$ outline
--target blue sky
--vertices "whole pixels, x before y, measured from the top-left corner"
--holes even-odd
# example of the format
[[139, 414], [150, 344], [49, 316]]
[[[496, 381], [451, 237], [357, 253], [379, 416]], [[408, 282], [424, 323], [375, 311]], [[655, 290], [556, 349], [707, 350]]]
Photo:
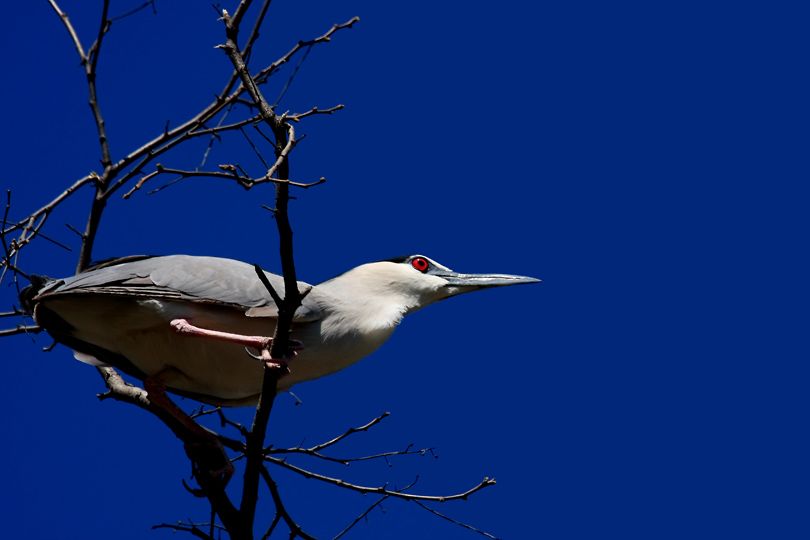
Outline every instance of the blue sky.
[[[303, 405], [284, 395], [275, 402], [268, 441], [279, 447], [323, 442], [388, 410], [392, 416], [334, 449], [337, 456], [432, 447], [440, 458], [411, 456], [347, 467], [294, 460], [303, 466], [359, 484], [405, 486], [420, 475], [413, 492], [452, 495], [493, 476], [499, 483], [468, 500], [439, 504], [436, 510], [502, 538], [805, 538], [808, 533], [807, 348], [808, 105], [806, 8], [799, 3], [707, 2], [543, 2], [376, 2], [274, 1], [251, 63], [262, 67], [295, 45], [357, 15], [361, 22], [312, 50], [278, 108], [294, 112], [345, 104], [338, 114], [304, 119], [295, 130], [308, 136], [292, 153], [292, 180], [327, 183], [296, 195], [291, 211], [299, 279], [314, 284], [362, 263], [408, 253], [425, 254], [458, 271], [511, 273], [539, 277], [543, 283], [464, 295], [409, 316], [382, 350], [339, 374], [294, 388]], [[137, 408], [95, 398], [105, 387], [93, 369], [74, 361], [65, 347], [41, 353], [52, 341], [45, 335], [5, 337], [0, 405], [5, 413], [3, 514], [8, 538], [169, 538], [170, 531], [149, 531], [154, 524], [208, 520], [206, 504], [187, 495], [180, 483], [190, 472], [181, 444], [162, 424]], [[102, 168], [83, 75], [64, 28], [45, 2], [27, 2], [4, 31], [3, 185], [12, 191], [11, 219], [20, 219], [88, 172]], [[225, 39], [210, 3], [157, 1], [157, 15], [148, 10], [114, 23], [99, 60], [99, 93], [115, 159], [206, 106], [231, 73], [229, 61], [215, 46]], [[111, 200], [94, 253], [97, 259], [139, 253], [217, 255], [278, 268], [276, 227], [261, 204], [273, 204], [272, 186], [250, 190], [213, 180], [186, 180], [156, 194]], [[376, 500], [272, 469], [292, 517], [315, 537], [332, 538]], [[73, 273], [79, 239], [64, 224], [83, 229], [91, 195], [88, 189], [52, 214], [46, 234], [74, 248], [72, 254], [44, 241], [26, 248], [19, 263], [26, 271], [60, 278]], [[478, 538], [404, 501], [387, 501], [347, 538]], [[206, 167], [237, 162], [256, 173], [262, 165], [242, 139], [231, 137], [213, 146]], [[87, 48], [96, 34], [100, 10], [90, 1], [61, 1]], [[159, 159], [166, 167], [193, 168], [201, 161], [207, 140]], [[112, 1], [111, 16], [128, 11], [141, 1]], [[290, 73], [284, 70], [265, 92], [275, 98]], [[13, 288], [3, 284], [4, 311], [15, 301]], [[272, 518], [269, 495], [262, 494], [267, 514], [256, 521], [265, 526]], [[250, 411], [240, 409], [233, 417], [247, 423]]]

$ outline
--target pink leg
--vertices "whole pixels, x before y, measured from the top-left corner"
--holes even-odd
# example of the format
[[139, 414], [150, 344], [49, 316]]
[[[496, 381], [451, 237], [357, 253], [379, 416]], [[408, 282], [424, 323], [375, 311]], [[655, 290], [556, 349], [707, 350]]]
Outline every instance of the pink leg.
[[248, 336], [200, 328], [193, 325], [186, 319], [175, 319], [171, 321], [170, 325], [177, 333], [207, 337], [253, 347], [260, 349], [268, 348], [272, 342], [272, 338], [260, 336]]
[[270, 368], [274, 368], [278, 369], [286, 366], [288, 361], [295, 357], [298, 351], [304, 348], [302, 343], [298, 341], [292, 340], [288, 353], [285, 357], [280, 359], [272, 358], [270, 354], [270, 347], [272, 343], [272, 338], [261, 336], [249, 336], [238, 334], [205, 329], [192, 325], [187, 319], [173, 319], [170, 324], [175, 331], [182, 334], [211, 338], [255, 348], [261, 350], [261, 360]]
[[223, 488], [227, 485], [235, 470], [220, 441], [210, 432], [200, 426], [171, 400], [166, 394], [164, 381], [160, 377], [160, 373], [147, 377], [144, 381], [144, 388], [147, 392], [149, 400], [157, 406], [167, 411], [186, 427], [198, 441], [186, 442], [185, 447], [186, 453], [198, 467], [202, 468], [214, 478], [221, 478]]

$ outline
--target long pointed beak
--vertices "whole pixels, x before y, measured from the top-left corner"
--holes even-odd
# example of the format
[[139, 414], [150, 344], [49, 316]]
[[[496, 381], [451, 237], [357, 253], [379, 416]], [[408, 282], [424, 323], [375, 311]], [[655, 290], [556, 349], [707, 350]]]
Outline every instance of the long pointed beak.
[[455, 294], [488, 288], [522, 284], [539, 283], [541, 280], [529, 277], [501, 274], [464, 274], [450, 271], [441, 270], [430, 273], [446, 280], [448, 287], [461, 289], [453, 293]]

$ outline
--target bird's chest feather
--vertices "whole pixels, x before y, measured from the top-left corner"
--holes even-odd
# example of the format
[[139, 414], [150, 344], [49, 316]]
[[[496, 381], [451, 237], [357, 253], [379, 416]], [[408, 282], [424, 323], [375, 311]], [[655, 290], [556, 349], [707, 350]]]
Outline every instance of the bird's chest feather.
[[367, 324], [350, 315], [347, 320], [345, 312], [325, 317], [320, 321], [295, 326], [291, 336], [302, 341], [306, 348], [290, 365], [291, 373], [279, 382], [280, 387], [287, 388], [297, 383], [325, 376], [341, 370], [357, 362], [377, 350], [393, 333], [396, 325]]
[[[169, 367], [175, 376], [168, 386], [191, 392], [213, 395], [226, 399], [239, 399], [257, 394], [261, 390], [262, 364], [248, 355], [243, 346], [198, 336], [179, 335], [172, 330], [168, 322], [181, 317], [202, 328], [246, 335], [272, 336], [275, 329], [275, 319], [271, 317], [248, 317], [240, 310], [211, 306], [200, 309], [200, 304], [152, 300], [127, 300], [101, 301], [90, 297], [79, 303], [54, 300], [49, 303], [73, 328], [72, 334], [82, 340], [127, 358], [146, 375], [164, 373]], [[294, 324], [292, 337], [302, 341], [306, 348], [290, 364], [290, 374], [279, 381], [279, 390], [284, 390], [295, 384], [332, 374], [353, 364], [377, 350], [392, 334], [401, 315], [349, 309], [327, 313], [319, 320]]]

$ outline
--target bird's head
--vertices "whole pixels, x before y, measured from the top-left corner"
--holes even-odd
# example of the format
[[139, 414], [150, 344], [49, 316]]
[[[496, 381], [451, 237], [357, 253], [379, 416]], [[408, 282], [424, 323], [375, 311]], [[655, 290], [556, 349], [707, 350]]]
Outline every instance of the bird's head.
[[352, 290], [354, 302], [397, 306], [404, 315], [441, 300], [464, 293], [488, 288], [540, 282], [540, 280], [528, 277], [502, 274], [466, 274], [455, 272], [431, 259], [422, 255], [409, 255], [362, 265], [325, 283]]

